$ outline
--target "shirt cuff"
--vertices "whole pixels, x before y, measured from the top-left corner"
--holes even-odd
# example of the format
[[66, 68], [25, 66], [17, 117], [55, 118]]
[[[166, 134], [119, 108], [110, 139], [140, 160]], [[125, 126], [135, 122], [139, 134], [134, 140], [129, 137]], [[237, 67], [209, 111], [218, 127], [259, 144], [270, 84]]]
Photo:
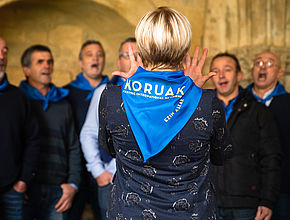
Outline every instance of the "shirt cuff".
[[76, 184], [72, 183], [69, 183], [72, 187], [76, 189], [77, 192], [78, 190], [78, 186], [77, 188]]

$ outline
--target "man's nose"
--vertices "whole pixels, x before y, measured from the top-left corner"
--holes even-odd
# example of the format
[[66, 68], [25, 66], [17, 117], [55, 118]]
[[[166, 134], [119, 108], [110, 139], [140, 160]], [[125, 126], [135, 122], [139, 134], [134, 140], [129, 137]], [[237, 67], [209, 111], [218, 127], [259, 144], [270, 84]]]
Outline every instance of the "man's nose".
[[262, 70], [266, 69], [266, 62], [263, 62], [261, 66], [260, 64], [260, 69], [264, 69]]
[[50, 62], [44, 62], [44, 68], [48, 68], [47, 69], [51, 67], [51, 66]]
[[93, 59], [94, 61], [98, 61], [99, 57], [98, 55], [93, 55]]
[[225, 74], [224, 75], [224, 71], [220, 71], [218, 74], [219, 78], [224, 78]]

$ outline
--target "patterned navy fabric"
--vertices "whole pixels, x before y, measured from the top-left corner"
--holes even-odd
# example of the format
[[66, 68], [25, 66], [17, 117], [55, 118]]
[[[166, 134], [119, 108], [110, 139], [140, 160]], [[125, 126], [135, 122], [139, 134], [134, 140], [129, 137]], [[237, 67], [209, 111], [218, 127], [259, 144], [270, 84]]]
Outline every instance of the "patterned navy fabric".
[[104, 91], [100, 100], [99, 115], [100, 119], [99, 142], [100, 146], [106, 151], [116, 156], [117, 168], [116, 174], [114, 178], [110, 204], [108, 212], [108, 219], [162, 219], [216, 219], [214, 196], [214, 188], [210, 176], [212, 166], [211, 161], [217, 164], [222, 164], [225, 158], [231, 151], [231, 146], [228, 142], [228, 135], [226, 131], [224, 113], [223, 108], [215, 96], [213, 91], [204, 90], [201, 100], [196, 110], [186, 125], [160, 153], [150, 158], [144, 163], [141, 152], [134, 137], [123, 106], [121, 95], [121, 87], [109, 86]]

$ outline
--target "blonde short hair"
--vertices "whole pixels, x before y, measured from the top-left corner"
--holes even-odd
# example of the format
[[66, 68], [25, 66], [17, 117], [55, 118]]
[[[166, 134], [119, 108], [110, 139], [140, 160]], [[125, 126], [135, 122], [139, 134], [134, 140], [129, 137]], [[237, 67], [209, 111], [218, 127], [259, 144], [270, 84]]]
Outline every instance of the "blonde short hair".
[[192, 37], [191, 25], [185, 16], [176, 10], [166, 7], [160, 7], [155, 10], [148, 12], [140, 21], [137, 26], [135, 31], [135, 35], [137, 43], [137, 49], [145, 68], [156, 69], [175, 69], [180, 67], [182, 61], [189, 49]]

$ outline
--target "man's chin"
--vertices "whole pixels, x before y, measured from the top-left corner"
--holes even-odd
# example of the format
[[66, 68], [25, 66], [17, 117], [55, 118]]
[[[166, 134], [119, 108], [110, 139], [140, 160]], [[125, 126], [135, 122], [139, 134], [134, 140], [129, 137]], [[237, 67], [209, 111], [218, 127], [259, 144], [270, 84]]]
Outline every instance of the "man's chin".
[[102, 78], [102, 74], [99, 72], [97, 73], [93, 73], [89, 75], [89, 79], [90, 78], [94, 80], [98, 80], [98, 79]]
[[258, 89], [267, 89], [268, 85], [267, 86], [266, 82], [262, 81], [264, 82], [259, 81], [258, 82], [254, 82], [254, 87]]
[[218, 93], [222, 95], [225, 95], [229, 93], [229, 89], [223, 88], [221, 89], [217, 89]]

